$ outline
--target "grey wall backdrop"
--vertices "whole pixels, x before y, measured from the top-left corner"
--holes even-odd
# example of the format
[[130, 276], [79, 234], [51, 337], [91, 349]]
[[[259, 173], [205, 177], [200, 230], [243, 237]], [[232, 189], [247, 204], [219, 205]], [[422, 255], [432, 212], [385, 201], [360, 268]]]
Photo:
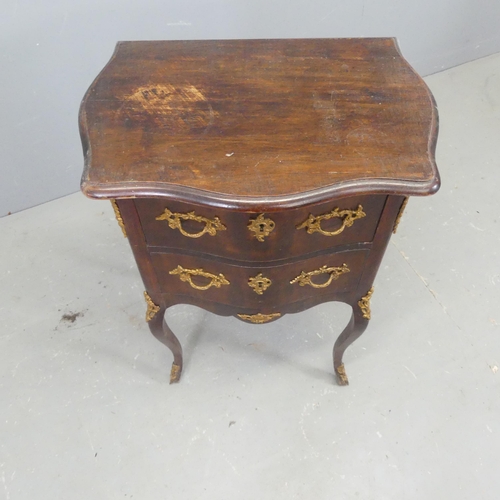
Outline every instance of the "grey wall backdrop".
[[500, 2], [492, 0], [151, 0], [2, 0], [0, 8], [0, 217], [77, 191], [82, 168], [82, 158], [77, 125], [77, 116], [80, 100], [93, 79], [110, 57], [117, 40], [157, 39], [297, 38], [320, 37], [397, 36], [404, 55], [421, 74], [427, 75], [500, 50]]

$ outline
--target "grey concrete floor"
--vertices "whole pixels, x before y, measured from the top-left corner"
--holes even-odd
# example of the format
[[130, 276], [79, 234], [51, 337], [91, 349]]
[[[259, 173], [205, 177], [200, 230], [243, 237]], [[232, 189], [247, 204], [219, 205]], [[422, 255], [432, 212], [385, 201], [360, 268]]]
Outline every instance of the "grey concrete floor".
[[376, 282], [370, 327], [344, 355], [351, 386], [338, 388], [332, 376], [331, 353], [333, 342], [348, 320], [350, 311], [344, 304], [325, 304], [267, 325], [253, 326], [232, 318], [221, 318], [191, 306], [176, 306], [167, 312], [168, 321], [184, 345], [186, 365], [180, 385], [168, 385], [171, 353], [151, 336], [144, 321], [143, 287], [129, 248], [117, 226], [109, 203], [88, 200], [75, 194], [0, 220], [1, 331], [0, 348], [0, 498], [19, 499], [159, 498], [260, 500], [353, 498], [366, 499], [499, 499], [500, 399], [500, 230], [499, 226], [500, 146], [500, 53], [426, 78], [440, 108], [441, 128], [437, 157], [444, 185], [436, 197], [411, 199], [397, 235], [393, 237]]

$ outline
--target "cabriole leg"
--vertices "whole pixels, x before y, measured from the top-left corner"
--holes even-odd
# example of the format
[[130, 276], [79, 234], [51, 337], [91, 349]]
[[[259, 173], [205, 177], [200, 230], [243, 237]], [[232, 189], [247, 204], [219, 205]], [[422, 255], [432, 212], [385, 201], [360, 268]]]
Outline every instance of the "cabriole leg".
[[179, 381], [181, 375], [183, 363], [182, 352], [182, 348], [177, 338], [171, 330], [164, 319], [166, 308], [166, 306], [159, 307], [154, 303], [145, 291], [145, 296], [148, 307], [146, 315], [146, 319], [151, 332], [156, 338], [170, 349], [174, 357], [170, 375], [170, 383], [175, 383]]
[[333, 354], [334, 369], [336, 374], [339, 385], [348, 385], [349, 383], [342, 360], [343, 355], [345, 351], [365, 330], [371, 316], [369, 302], [374, 289], [372, 287], [365, 296], [355, 303], [351, 304], [352, 308], [352, 314], [349, 323], [338, 338], [334, 345]]

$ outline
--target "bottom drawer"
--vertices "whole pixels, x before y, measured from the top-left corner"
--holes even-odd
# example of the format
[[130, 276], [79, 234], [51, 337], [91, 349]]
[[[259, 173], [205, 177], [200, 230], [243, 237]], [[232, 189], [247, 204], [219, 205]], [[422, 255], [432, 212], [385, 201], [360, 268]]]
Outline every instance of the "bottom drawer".
[[294, 302], [327, 294], [348, 292], [356, 288], [361, 277], [368, 250], [355, 250], [320, 256], [277, 266], [260, 263], [241, 265], [234, 265], [212, 259], [191, 256], [175, 253], [152, 253], [151, 256], [163, 293], [186, 296], [244, 308], [253, 308], [264, 305], [273, 306]]

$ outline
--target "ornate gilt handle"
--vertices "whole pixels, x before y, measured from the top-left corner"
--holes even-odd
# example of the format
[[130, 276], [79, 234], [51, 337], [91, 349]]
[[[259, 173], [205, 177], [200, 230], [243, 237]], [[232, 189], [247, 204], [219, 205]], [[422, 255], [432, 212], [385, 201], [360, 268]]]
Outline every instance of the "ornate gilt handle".
[[[225, 225], [221, 223], [220, 219], [216, 217], [212, 220], [199, 215], [196, 215], [194, 211], [187, 213], [175, 213], [166, 208], [160, 216], [156, 217], [156, 220], [164, 220], [168, 221], [168, 224], [171, 229], [177, 229], [185, 236], [192, 238], [198, 238], [207, 233], [212, 236], [215, 236], [217, 231], [227, 230]], [[191, 220], [205, 224], [204, 228], [198, 233], [187, 233], [182, 227], [182, 220]]]
[[[350, 270], [345, 262], [341, 267], [328, 267], [325, 265], [318, 269], [313, 271], [307, 272], [302, 271], [300, 275], [289, 282], [292, 284], [297, 283], [301, 286], [309, 285], [315, 288], [325, 288], [329, 286], [333, 280], [337, 280], [341, 274], [350, 272]], [[319, 284], [314, 283], [311, 279], [315, 276], [321, 275], [324, 274], [329, 274], [329, 279], [325, 283]]]
[[[179, 265], [175, 269], [169, 272], [169, 274], [174, 275], [179, 275], [180, 280], [184, 282], [188, 282], [190, 286], [198, 290], [206, 290], [213, 286], [219, 288], [223, 285], [229, 285], [230, 283], [225, 277], [222, 273], [215, 275], [207, 272], [202, 269], [186, 269]], [[211, 280], [208, 284], [203, 286], [197, 285], [192, 281], [192, 276], [201, 276]]]
[[[366, 216], [361, 205], [360, 204], [356, 210], [352, 210], [346, 209], [342, 210], [336, 208], [330, 212], [317, 216], [310, 214], [308, 218], [302, 223], [296, 226], [297, 229], [307, 228], [307, 234], [318, 232], [326, 236], [334, 236], [343, 232], [346, 227], [351, 227], [355, 220], [362, 218]], [[344, 218], [341, 227], [335, 231], [324, 231], [321, 227], [321, 222], [324, 220], [328, 220], [332, 218]]]

